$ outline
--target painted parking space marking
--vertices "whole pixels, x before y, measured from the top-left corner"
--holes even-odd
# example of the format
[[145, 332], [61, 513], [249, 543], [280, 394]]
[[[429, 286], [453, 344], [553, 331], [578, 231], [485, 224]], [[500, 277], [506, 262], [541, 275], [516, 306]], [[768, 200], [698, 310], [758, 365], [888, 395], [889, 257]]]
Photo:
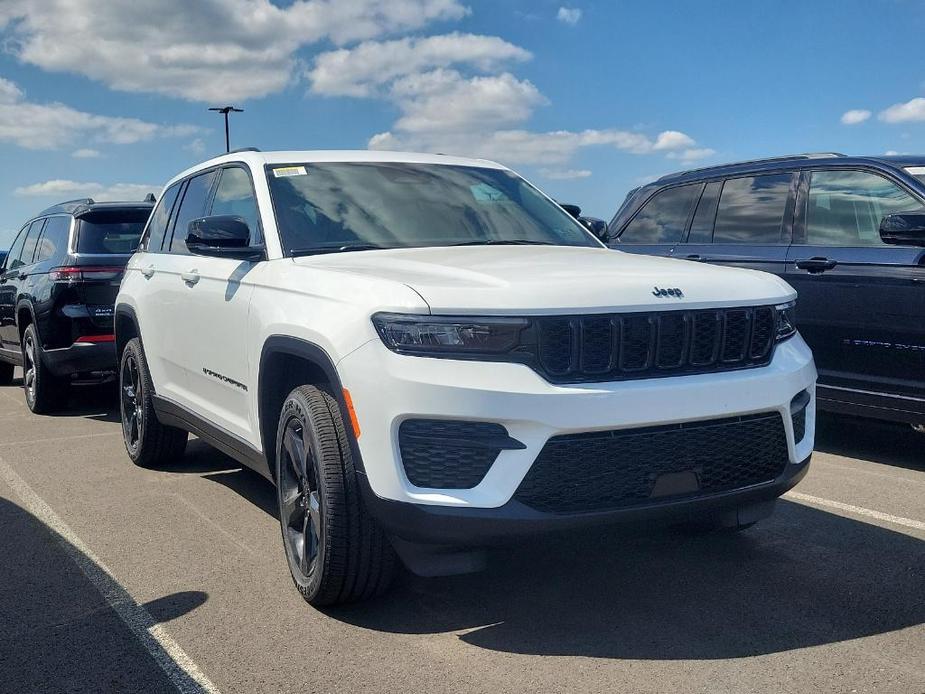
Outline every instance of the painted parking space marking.
[[840, 502], [797, 492], [792, 491], [785, 494], [784, 497], [816, 506], [844, 511], [858, 516], [870, 518], [884, 522], [925, 532], [925, 522], [914, 520]]
[[60, 546], [77, 565], [113, 610], [126, 625], [177, 689], [184, 694], [218, 694], [219, 690], [207, 677], [181, 647], [144, 607], [138, 603], [118, 581], [110, 570], [7, 462], [0, 457], [0, 477], [19, 498], [24, 508], [57, 534]]

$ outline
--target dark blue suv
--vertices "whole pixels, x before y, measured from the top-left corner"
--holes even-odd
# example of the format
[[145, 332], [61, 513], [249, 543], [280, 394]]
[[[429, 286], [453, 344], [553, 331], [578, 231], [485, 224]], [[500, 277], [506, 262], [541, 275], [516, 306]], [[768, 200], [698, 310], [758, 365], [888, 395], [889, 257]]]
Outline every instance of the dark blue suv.
[[672, 174], [630, 192], [604, 234], [608, 246], [624, 251], [757, 269], [780, 275], [799, 292], [795, 318], [800, 331], [813, 350], [819, 372], [818, 404], [821, 409], [909, 423], [923, 431], [925, 419], [925, 157], [850, 157], [839, 154], [807, 154], [722, 165]]

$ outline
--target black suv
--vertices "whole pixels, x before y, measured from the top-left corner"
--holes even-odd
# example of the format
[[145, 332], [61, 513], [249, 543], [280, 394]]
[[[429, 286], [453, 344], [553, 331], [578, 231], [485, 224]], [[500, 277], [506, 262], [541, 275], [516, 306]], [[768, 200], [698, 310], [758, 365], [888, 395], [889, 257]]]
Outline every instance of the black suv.
[[925, 209], [925, 157], [850, 157], [839, 154], [806, 154], [723, 165], [672, 174], [630, 192], [606, 231], [605, 240], [613, 249], [770, 271], [781, 276], [798, 291], [796, 325], [813, 351], [819, 373], [818, 405], [821, 409], [909, 423], [921, 430], [925, 421]]
[[0, 267], [0, 385], [12, 382], [14, 365], [23, 365], [26, 400], [32, 412], [49, 412], [66, 402], [68, 386], [75, 377], [102, 377], [116, 368], [113, 328], [113, 307], [125, 265], [138, 244], [141, 233], [154, 204], [153, 194], [143, 201], [98, 203], [90, 199], [70, 201], [47, 209], [22, 227]]

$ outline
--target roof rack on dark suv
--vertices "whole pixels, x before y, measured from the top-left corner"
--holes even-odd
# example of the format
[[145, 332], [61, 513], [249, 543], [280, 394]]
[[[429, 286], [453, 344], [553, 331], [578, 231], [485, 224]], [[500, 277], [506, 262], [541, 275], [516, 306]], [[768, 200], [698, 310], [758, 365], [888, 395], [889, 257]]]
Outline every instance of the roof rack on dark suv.
[[765, 270], [783, 276], [798, 292], [797, 326], [813, 350], [819, 371], [819, 406], [832, 410], [925, 426], [925, 269], [925, 156], [851, 156], [835, 153], [811, 153], [725, 164], [672, 174], [630, 192], [607, 229], [606, 238], [612, 247], [628, 251]]

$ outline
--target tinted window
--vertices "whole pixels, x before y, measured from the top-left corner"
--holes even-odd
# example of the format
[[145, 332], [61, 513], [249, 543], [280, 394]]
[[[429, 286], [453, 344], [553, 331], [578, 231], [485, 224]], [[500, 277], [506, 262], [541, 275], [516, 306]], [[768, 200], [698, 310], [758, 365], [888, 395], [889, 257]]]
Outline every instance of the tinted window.
[[675, 243], [680, 241], [685, 230], [691, 209], [701, 188], [701, 184], [693, 184], [669, 189], [656, 193], [635, 216], [619, 237], [620, 243], [639, 243], [644, 244]]
[[182, 254], [188, 254], [185, 242], [188, 231], [188, 225], [191, 220], [205, 216], [205, 206], [211, 187], [214, 171], [196, 176], [189, 180], [173, 226], [173, 235], [169, 253]]
[[144, 248], [149, 252], [157, 252], [161, 250], [173, 206], [180, 188], [180, 183], [176, 183], [165, 191], [152, 213], [147, 229], [147, 236], [143, 243]]
[[78, 220], [76, 249], [78, 253], [95, 254], [131, 254], [137, 249], [141, 235], [150, 213], [148, 208], [96, 211]]
[[211, 210], [211, 215], [233, 215], [241, 217], [246, 221], [250, 229], [252, 243], [258, 243], [260, 238], [258, 208], [250, 178], [246, 170], [239, 167], [232, 167], [222, 170], [220, 181], [217, 187]]
[[40, 236], [45, 219], [34, 221], [31, 225], [19, 258], [19, 265], [28, 265], [32, 264], [39, 236]]
[[781, 240], [781, 230], [793, 174], [787, 173], [730, 179], [724, 183], [716, 216], [713, 239], [714, 243], [755, 244], [779, 244]]
[[817, 171], [812, 173], [807, 205], [806, 226], [806, 244], [839, 246], [882, 245], [878, 227], [883, 216], [891, 213], [920, 209], [923, 205], [890, 181], [878, 175], [859, 171]]
[[491, 243], [526, 243], [594, 247], [600, 244], [571, 216], [515, 174], [501, 169], [433, 164], [379, 163], [325, 163], [268, 167], [268, 180], [284, 250], [307, 252], [351, 246], [396, 247], [472, 245]]
[[5, 269], [13, 269], [23, 264], [19, 260], [19, 259], [28, 231], [29, 225], [26, 225], [20, 232], [15, 240], [8, 253]]
[[708, 243], [712, 242], [714, 221], [716, 214], [717, 204], [722, 186], [722, 181], [709, 182], [705, 187], [694, 215], [688, 239], [688, 243]]
[[53, 258], [63, 258], [67, 252], [69, 229], [70, 231], [71, 218], [67, 216], [56, 216], [48, 218], [41, 238], [38, 243], [35, 260], [37, 262]]

